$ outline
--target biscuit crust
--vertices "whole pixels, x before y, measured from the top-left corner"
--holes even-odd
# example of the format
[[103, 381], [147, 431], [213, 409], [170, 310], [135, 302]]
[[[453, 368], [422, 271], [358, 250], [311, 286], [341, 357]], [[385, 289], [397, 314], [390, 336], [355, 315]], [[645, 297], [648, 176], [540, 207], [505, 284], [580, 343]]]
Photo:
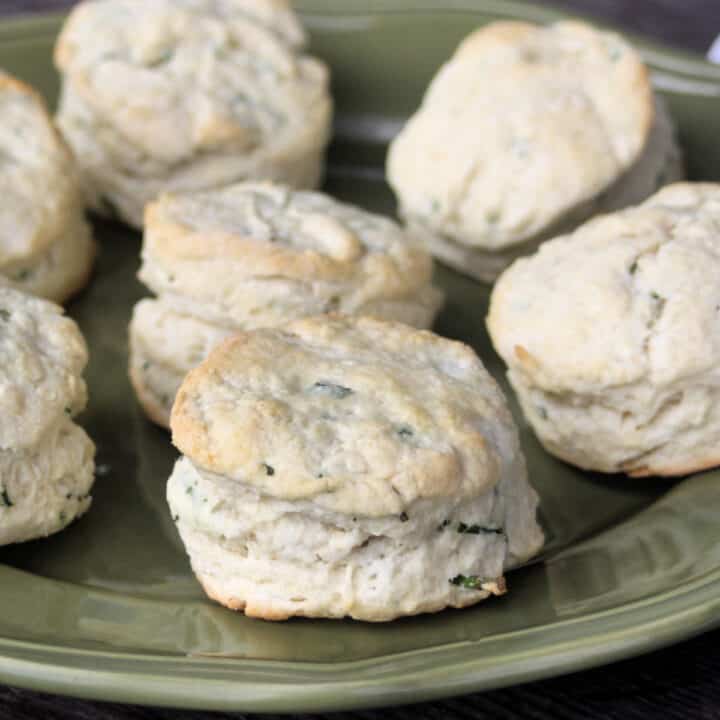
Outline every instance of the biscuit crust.
[[717, 462], [720, 437], [720, 344], [717, 321], [720, 293], [717, 278], [720, 274], [720, 184], [680, 183], [668, 186], [637, 207], [594, 219], [570, 235], [546, 243], [535, 256], [517, 261], [499, 280], [493, 292], [488, 322], [493, 343], [509, 367], [509, 377], [527, 417], [547, 450], [582, 468], [633, 475], [680, 475], [708, 468]]
[[0, 176], [0, 186], [4, 199], [0, 212], [0, 273], [23, 290], [60, 303], [85, 286], [96, 250], [89, 226], [85, 219], [79, 180], [72, 155], [52, 123], [44, 101], [35, 90], [9, 75], [0, 72], [0, 150], [3, 160]]
[[155, 422], [168, 426], [170, 405], [184, 375], [201, 362], [215, 345], [240, 330], [279, 326], [293, 319], [334, 310], [345, 314], [367, 315], [425, 328], [431, 325], [442, 303], [442, 292], [432, 285], [433, 258], [393, 221], [315, 192], [303, 192], [267, 183], [241, 183], [215, 191], [178, 195], [164, 195], [148, 206], [140, 279], [160, 296], [155, 300], [143, 300], [136, 308], [130, 326], [130, 374], [141, 403]]
[[171, 418], [174, 443], [183, 453], [168, 482], [168, 503], [197, 577], [209, 595], [229, 607], [255, 617], [278, 620], [294, 616], [356, 619], [377, 622], [449, 607], [464, 607], [505, 591], [504, 571], [536, 553], [543, 541], [535, 516], [538, 497], [529, 485], [515, 427], [501, 393], [470, 348], [406, 326], [371, 319], [333, 316], [297, 320], [283, 329], [263, 329], [239, 334], [223, 343], [183, 381]]
[[[215, 473], [236, 477], [270, 495], [288, 500], [307, 498], [338, 512], [362, 512], [369, 515], [402, 512], [404, 505], [423, 498], [452, 495], [473, 496], [496, 486], [502, 469], [496, 447], [488, 443], [487, 419], [513, 425], [502, 395], [471, 348], [424, 331], [368, 318], [329, 316], [297, 320], [281, 330], [259, 330], [237, 334], [213, 350], [208, 360], [188, 374], [173, 405], [171, 424], [174, 444], [201, 467]], [[344, 443], [337, 413], [353, 418], [351, 450]], [[325, 436], [328, 448], [317, 447]], [[268, 462], [275, 472], [268, 474]]]
[[329, 138], [332, 110], [326, 64], [303, 53], [304, 34], [288, 3], [269, 0], [226, 2], [167, 0], [141, 3], [130, 0], [105, 0], [82, 3], [71, 13], [58, 41], [54, 60], [64, 79], [57, 122], [80, 160], [87, 202], [98, 212], [112, 214], [137, 227], [142, 227], [143, 207], [162, 192], [207, 189], [250, 178], [272, 179], [300, 187], [314, 187], [321, 179], [324, 148]]
[[602, 207], [606, 191], [625, 205], [644, 199], [657, 188], [657, 174], [647, 178], [651, 158], [643, 152], [653, 144], [652, 158], [676, 152], [671, 128], [666, 132], [666, 115], [659, 119], [647, 69], [636, 51], [620, 36], [597, 30], [581, 22], [567, 21], [541, 27], [519, 22], [497, 22], [469, 35], [433, 79], [420, 108], [391, 145], [387, 162], [388, 179], [399, 200], [401, 214], [413, 229], [424, 228], [429, 248], [452, 267], [489, 282], [515, 257], [532, 251], [542, 240], [572, 229], [596, 212], [616, 208]]
[[86, 387], [81, 375], [87, 360], [86, 346], [76, 324], [62, 315], [62, 308], [52, 303], [25, 294], [3, 284], [0, 289], [0, 413], [7, 421], [0, 424], [0, 545], [46, 536], [62, 529], [88, 509], [94, 472], [94, 445], [82, 429], [71, 419], [86, 406]]

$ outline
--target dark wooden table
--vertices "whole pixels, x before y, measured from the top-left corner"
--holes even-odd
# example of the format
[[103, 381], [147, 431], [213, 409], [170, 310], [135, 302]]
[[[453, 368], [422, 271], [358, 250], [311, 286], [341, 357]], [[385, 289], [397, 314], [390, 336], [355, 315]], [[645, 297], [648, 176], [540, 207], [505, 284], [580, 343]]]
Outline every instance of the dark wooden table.
[[[644, 720], [653, 718], [691, 720], [720, 720], [720, 630], [658, 652], [590, 671], [502, 690], [392, 710], [324, 715], [302, 716], [303, 720], [323, 717], [364, 720], [380, 718], [388, 720], [444, 720], [454, 718], [492, 718], [496, 720], [584, 720], [591, 719]], [[555, 0], [554, 5], [613, 22], [617, 25], [681, 47], [705, 51], [720, 30], [720, 0]], [[103, 718], [110, 720], [198, 720], [202, 718], [249, 718], [245, 715], [211, 714], [79, 701], [9, 688], [0, 687], [0, 720], [73, 720]], [[66, 8], [73, 0], [0, 0], [0, 13], [30, 12]]]

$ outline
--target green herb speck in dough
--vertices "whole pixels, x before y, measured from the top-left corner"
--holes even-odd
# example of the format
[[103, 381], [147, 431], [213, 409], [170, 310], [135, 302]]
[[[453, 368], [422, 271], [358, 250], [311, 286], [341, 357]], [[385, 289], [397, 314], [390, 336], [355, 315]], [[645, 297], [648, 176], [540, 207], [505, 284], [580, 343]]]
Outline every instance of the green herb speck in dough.
[[476, 535], [483, 534], [501, 534], [502, 530], [499, 528], [487, 527], [477, 524], [473, 524], [469, 525], [460, 521], [457, 527], [457, 532], [463, 534], [472, 534]]
[[396, 431], [398, 435], [401, 439], [406, 440], [414, 436], [414, 432], [410, 427], [406, 426], [400, 426]]
[[167, 63], [171, 60], [174, 54], [173, 50], [168, 50], [147, 64], [147, 67], [154, 68]]
[[0, 499], [2, 506], [7, 507], [13, 507], [14, 503], [11, 500], [6, 489], [4, 487], [1, 493], [0, 491]]
[[275, 469], [271, 466], [265, 463], [263, 463], [263, 467], [265, 471], [267, 476], [273, 476], [275, 473]]
[[501, 217], [501, 211], [498, 209], [494, 209], [487, 212], [485, 217], [488, 224], [494, 225], [494, 224], [498, 223]]
[[483, 582], [482, 578], [474, 575], [466, 576], [462, 574], [459, 574], [454, 577], [449, 579], [449, 582], [453, 585], [465, 588], [466, 589], [479, 589]]
[[4, 309], [0, 309], [0, 317], [3, 321], [8, 322], [10, 319], [11, 315], [9, 311], [3, 308]]
[[318, 381], [311, 387], [314, 392], [325, 394], [337, 399], [343, 399], [352, 394], [353, 394], [353, 390], [349, 388], [337, 384], [324, 381]]

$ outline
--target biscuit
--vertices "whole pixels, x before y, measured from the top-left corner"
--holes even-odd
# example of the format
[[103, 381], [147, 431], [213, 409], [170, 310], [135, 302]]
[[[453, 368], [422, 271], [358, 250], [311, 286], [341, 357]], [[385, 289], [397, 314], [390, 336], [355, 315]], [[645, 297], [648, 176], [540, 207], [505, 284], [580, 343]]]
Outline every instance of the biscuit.
[[95, 248], [90, 229], [85, 219], [79, 180], [71, 154], [53, 126], [44, 102], [34, 90], [0, 71], [0, 191], [3, 199], [0, 205], [0, 273], [20, 289], [59, 302], [63, 301], [86, 285], [93, 263]]
[[160, 297], [137, 304], [130, 327], [130, 376], [140, 400], [150, 418], [167, 427], [171, 404], [184, 375], [205, 358], [214, 345], [238, 330], [281, 325], [291, 319], [333, 311], [357, 315], [369, 315], [429, 328], [442, 302], [442, 293], [432, 286], [432, 258], [393, 221], [334, 200], [323, 194], [263, 183], [241, 183], [220, 190], [172, 196], [167, 194], [147, 207], [140, 279]]
[[389, 147], [387, 176], [398, 198], [400, 215], [439, 259], [460, 271], [490, 283], [516, 257], [533, 252], [542, 241], [573, 229], [596, 213], [616, 209], [644, 200], [662, 184], [682, 178], [682, 168], [671, 122], [661, 101], [654, 97], [647, 70], [637, 52], [622, 38], [574, 20], [543, 27], [517, 22], [496, 22], [471, 34], [435, 76], [419, 109]]
[[303, 53], [304, 32], [285, 0], [253, 0], [213, 2], [206, 0], [155, 0], [143, 3], [132, 0], [101, 0], [81, 3], [71, 13], [56, 46], [55, 61], [64, 78], [57, 122], [80, 161], [87, 201], [92, 208], [141, 228], [144, 206], [162, 193], [210, 189], [246, 179], [271, 179], [297, 187], [315, 187], [321, 179], [324, 149], [329, 137], [332, 112], [326, 64]]
[[63, 528], [86, 511], [90, 505], [90, 490], [94, 477], [94, 445], [85, 432], [71, 420], [86, 405], [86, 387], [81, 375], [87, 360], [85, 343], [75, 323], [62, 315], [62, 309], [49, 302], [26, 295], [6, 285], [1, 285], [0, 293], [0, 415], [13, 421], [0, 424], [0, 545], [46, 536]]
[[383, 621], [407, 615], [469, 605], [505, 590], [504, 570], [536, 553], [543, 539], [535, 518], [537, 498], [528, 481], [516, 430], [501, 392], [470, 347], [404, 325], [360, 317], [325, 316], [298, 320], [281, 329], [262, 329], [241, 333], [226, 341], [185, 378], [172, 411], [173, 442], [183, 454], [168, 481], [168, 502], [198, 579], [211, 597], [248, 615], [277, 620], [297, 615]]
[[535, 256], [519, 260], [499, 278], [492, 294], [488, 326], [495, 347], [509, 367], [508, 376], [530, 424], [548, 452], [584, 469], [632, 475], [682, 475], [720, 464], [720, 283], [720, 184], [680, 183], [666, 187], [641, 205], [591, 220], [570, 235], [546, 242]]

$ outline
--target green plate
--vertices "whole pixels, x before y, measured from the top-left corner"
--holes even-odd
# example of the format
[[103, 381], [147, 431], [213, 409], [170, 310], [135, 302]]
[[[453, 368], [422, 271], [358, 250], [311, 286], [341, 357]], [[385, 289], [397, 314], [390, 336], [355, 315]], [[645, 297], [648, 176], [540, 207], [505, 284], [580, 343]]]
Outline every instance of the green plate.
[[[239, 616], [206, 600], [193, 577], [165, 505], [164, 488], [174, 457], [167, 435], [143, 420], [126, 379], [126, 327], [132, 305], [144, 292], [135, 279], [140, 237], [115, 224], [97, 223], [102, 252], [92, 285], [69, 309], [87, 335], [92, 355], [88, 375], [92, 402], [82, 420], [98, 445], [98, 477], [93, 508], [85, 518], [55, 538], [0, 550], [0, 681], [14, 685], [105, 700], [241, 711], [302, 711], [359, 708], [435, 698], [573, 671], [646, 651], [696, 634], [719, 622], [720, 608], [720, 472], [705, 473], [676, 483], [581, 474], [544, 454], [518, 414], [532, 479], [542, 498], [542, 518], [549, 540], [543, 560], [509, 574], [509, 594], [474, 608], [376, 625], [345, 621], [294, 621], [276, 625]], [[385, 143], [418, 101], [431, 74], [464, 34], [481, 23], [507, 16], [544, 21], [559, 15], [514, 2], [394, 0], [380, 3], [372, 0], [307, 0], [300, 5], [312, 34], [314, 51], [332, 63], [339, 110], [328, 183], [328, 191], [376, 210], [392, 212], [392, 199], [381, 174]], [[639, 42], [679, 124], [692, 178], [720, 180], [720, 143], [716, 140], [720, 106], [720, 70], [690, 56]], [[0, 64], [38, 86], [53, 100], [58, 87], [49, 56], [60, 18], [43, 17], [0, 25]], [[498, 378], [503, 372], [483, 329], [488, 289], [442, 268], [437, 273], [450, 298], [436, 330], [472, 343]]]

